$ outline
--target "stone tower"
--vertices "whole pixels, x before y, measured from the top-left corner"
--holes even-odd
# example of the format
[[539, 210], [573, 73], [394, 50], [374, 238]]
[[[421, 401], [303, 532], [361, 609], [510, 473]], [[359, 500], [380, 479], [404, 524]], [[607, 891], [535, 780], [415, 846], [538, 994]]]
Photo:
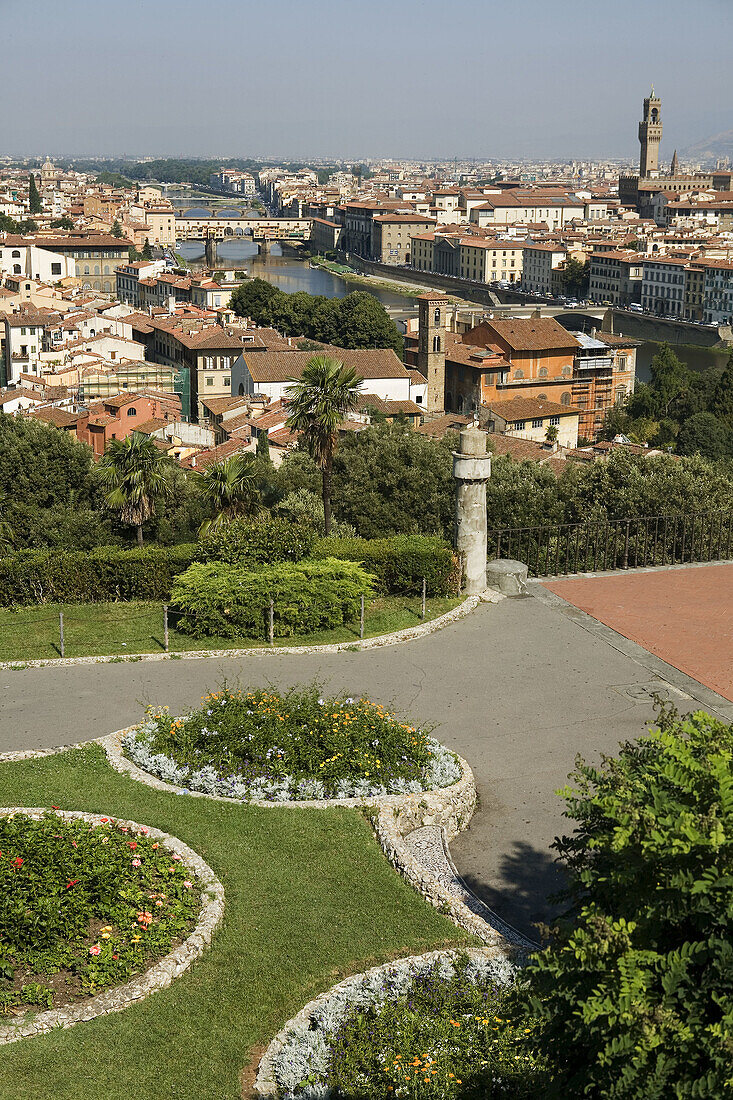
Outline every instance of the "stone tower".
[[418, 347], [417, 366], [427, 379], [427, 415], [440, 416], [445, 412], [445, 349], [446, 331], [445, 326], [446, 310], [450, 301], [443, 295], [436, 293], [422, 295], [418, 297], [419, 309]]
[[661, 109], [661, 100], [655, 95], [653, 85], [650, 96], [644, 99], [643, 121], [639, 123], [639, 139], [641, 147], [640, 160], [640, 170], [639, 174], [641, 179], [658, 176], [658, 168], [659, 146], [662, 134]]
[[679, 162], [678, 157], [677, 150], [675, 149], [671, 163], [670, 172], [670, 177], [675, 179], [678, 175], [679, 171]]

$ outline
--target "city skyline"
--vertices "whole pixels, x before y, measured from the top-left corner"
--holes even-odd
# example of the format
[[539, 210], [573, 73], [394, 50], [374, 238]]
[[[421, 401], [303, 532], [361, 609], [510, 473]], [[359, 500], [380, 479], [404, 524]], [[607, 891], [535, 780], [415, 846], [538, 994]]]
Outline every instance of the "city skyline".
[[[652, 82], [662, 97], [665, 126], [661, 160], [733, 127], [724, 54], [710, 54], [710, 32], [721, 42], [733, 28], [733, 11], [726, 0], [701, 0], [692, 21], [683, 0], [620, 0], [611, 17], [599, 6], [595, 22], [579, 0], [559, 0], [551, 11], [538, 0], [526, 0], [520, 18], [504, 4], [459, 0], [448, 11], [435, 0], [377, 0], [368, 7], [331, 0], [279, 0], [265, 7], [248, 2], [233, 6], [211, 0], [204, 11], [190, 0], [131, 3], [122, 10], [108, 1], [74, 0], [62, 10], [45, 0], [28, 7], [17, 0], [5, 0], [6, 85], [22, 88], [22, 106], [5, 120], [1, 152], [16, 155], [187, 156], [450, 159], [635, 159], [638, 109]], [[84, 80], [78, 81], [78, 63], [83, 58]]]

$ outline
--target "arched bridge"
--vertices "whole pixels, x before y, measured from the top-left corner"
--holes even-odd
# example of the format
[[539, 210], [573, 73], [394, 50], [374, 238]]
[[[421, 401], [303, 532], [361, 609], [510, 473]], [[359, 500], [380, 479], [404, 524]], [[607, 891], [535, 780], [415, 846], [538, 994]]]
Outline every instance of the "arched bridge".
[[256, 241], [266, 241], [288, 239], [306, 239], [310, 234], [311, 219], [232, 217], [184, 217], [176, 217], [175, 223], [176, 237], [178, 241], [195, 239], [202, 240], [210, 239], [223, 240], [234, 237], [246, 237]]

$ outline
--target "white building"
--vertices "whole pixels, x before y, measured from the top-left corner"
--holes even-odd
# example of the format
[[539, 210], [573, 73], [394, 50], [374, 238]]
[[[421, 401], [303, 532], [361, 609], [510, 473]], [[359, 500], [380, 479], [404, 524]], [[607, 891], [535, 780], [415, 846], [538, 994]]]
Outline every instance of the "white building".
[[48, 283], [75, 276], [75, 260], [73, 256], [45, 249], [39, 244], [31, 243], [21, 236], [7, 235], [0, 239], [0, 272], [14, 275], [25, 276]]
[[[231, 378], [232, 396], [262, 394], [273, 400], [282, 398], [291, 384], [290, 379], [299, 377], [314, 353], [309, 351], [265, 352], [245, 350], [234, 363]], [[362, 390], [385, 400], [403, 401], [416, 400], [413, 391], [411, 373], [391, 349], [364, 349], [352, 350], [338, 349], [333, 355], [364, 379]], [[420, 396], [422, 388], [415, 392]]]
[[553, 270], [558, 268], [567, 260], [567, 250], [565, 246], [549, 243], [524, 244], [523, 253], [522, 289], [530, 293], [551, 294], [553, 285]]

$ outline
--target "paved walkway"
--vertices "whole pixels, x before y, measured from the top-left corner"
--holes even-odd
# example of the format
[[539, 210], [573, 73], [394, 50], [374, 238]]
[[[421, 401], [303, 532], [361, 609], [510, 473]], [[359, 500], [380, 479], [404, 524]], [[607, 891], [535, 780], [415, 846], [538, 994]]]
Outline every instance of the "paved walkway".
[[638, 643], [670, 664], [733, 701], [733, 562], [699, 567], [587, 578], [570, 578], [546, 583], [547, 588], [624, 636]]
[[469, 829], [451, 845], [457, 867], [471, 887], [505, 919], [531, 934], [531, 923], [551, 914], [545, 898], [558, 884], [549, 844], [563, 830], [562, 803], [553, 792], [564, 784], [577, 752], [596, 760], [600, 752], [613, 753], [621, 740], [638, 736], [652, 716], [651, 693], [660, 690], [684, 708], [728, 706], [724, 700], [596, 622], [539, 585], [531, 585], [535, 597], [482, 606], [469, 617], [437, 633], [405, 645], [355, 653], [291, 656], [268, 653], [244, 659], [187, 660], [133, 664], [127, 663], [0, 672], [0, 750], [45, 747], [97, 737], [138, 720], [145, 703], [168, 704], [173, 711], [197, 704], [204, 690], [225, 676], [244, 685], [271, 682], [283, 686], [319, 678], [327, 689], [365, 695], [393, 706], [421, 723], [437, 723], [436, 736], [468, 758], [477, 777], [481, 805]]

